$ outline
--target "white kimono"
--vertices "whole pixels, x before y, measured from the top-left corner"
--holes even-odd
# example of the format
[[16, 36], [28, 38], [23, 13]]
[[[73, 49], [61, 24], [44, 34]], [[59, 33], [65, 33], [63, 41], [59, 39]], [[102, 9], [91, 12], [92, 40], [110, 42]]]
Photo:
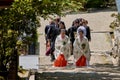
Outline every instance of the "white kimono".
[[65, 59], [66, 59], [67, 61], [70, 56], [70, 42], [68, 36], [65, 36], [64, 40], [63, 38], [62, 40], [61, 35], [57, 36], [55, 43], [55, 49], [54, 53], [56, 60], [59, 55], [60, 54], [64, 54]]
[[[76, 62], [83, 54], [86, 58], [88, 62], [90, 59], [90, 51], [88, 39], [85, 37], [82, 39], [82, 42], [78, 36], [75, 40], [74, 45], [73, 43], [74, 48], [73, 53], [75, 61]], [[84, 50], [82, 46], [84, 44], [85, 46]]]

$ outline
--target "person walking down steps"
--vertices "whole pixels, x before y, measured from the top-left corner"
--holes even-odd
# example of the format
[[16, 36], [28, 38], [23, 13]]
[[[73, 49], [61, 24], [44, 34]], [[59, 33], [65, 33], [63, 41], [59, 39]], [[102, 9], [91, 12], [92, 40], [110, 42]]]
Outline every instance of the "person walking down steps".
[[67, 66], [68, 58], [69, 58], [71, 54], [69, 53], [71, 53], [70, 50], [70, 42], [68, 36], [65, 34], [66, 30], [65, 29], [61, 29], [60, 31], [60, 35], [57, 36], [55, 43], [55, 52], [54, 50], [55, 60], [53, 66], [58, 67], [62, 67]]
[[79, 34], [75, 40], [74, 45], [73, 43], [74, 48], [73, 52], [75, 65], [78, 67], [84, 66], [88, 66], [89, 64], [90, 58], [91, 54], [90, 56], [90, 51], [88, 39], [84, 36], [84, 34], [83, 30], [79, 29], [78, 34], [79, 32]]

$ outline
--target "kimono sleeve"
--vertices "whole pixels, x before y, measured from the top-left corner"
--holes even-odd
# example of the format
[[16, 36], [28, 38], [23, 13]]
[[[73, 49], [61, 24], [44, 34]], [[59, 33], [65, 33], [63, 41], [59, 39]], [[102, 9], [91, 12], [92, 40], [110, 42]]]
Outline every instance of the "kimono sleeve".
[[60, 50], [60, 46], [61, 46], [59, 37], [58, 35], [55, 41], [55, 49]]

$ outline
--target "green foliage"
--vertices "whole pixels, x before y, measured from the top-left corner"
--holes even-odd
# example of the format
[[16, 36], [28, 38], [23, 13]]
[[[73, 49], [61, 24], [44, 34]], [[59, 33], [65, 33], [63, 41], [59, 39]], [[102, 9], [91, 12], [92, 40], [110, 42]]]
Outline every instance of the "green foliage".
[[0, 80], [5, 80], [4, 77], [0, 76]]
[[109, 27], [113, 29], [115, 29], [115, 28], [120, 26], [120, 14], [116, 14], [114, 13], [110, 16], [115, 18], [116, 19], [112, 22], [111, 23]]
[[103, 4], [104, 0], [88, 0], [87, 3], [86, 7], [99, 7]]
[[48, 18], [50, 14], [51, 15], [61, 15], [67, 11], [76, 11], [82, 8], [83, 8], [81, 2], [83, 1], [79, 0], [78, 1], [76, 0], [33, 0], [32, 5], [37, 13], [37, 15], [41, 16], [39, 17]]
[[110, 4], [112, 4], [116, 1], [114, 0], [86, 0], [87, 2], [85, 6], [85, 8], [100, 8], [107, 7], [109, 3]]
[[36, 18], [36, 15], [34, 10], [32, 6], [32, 4], [30, 0], [16, 0], [11, 6], [10, 8], [0, 9], [0, 71], [5, 71], [9, 69], [9, 65], [11, 61], [12, 57], [14, 54], [15, 48], [18, 47], [18, 50], [22, 44], [26, 44], [27, 45], [31, 43], [32, 42], [36, 42], [37, 40], [37, 28], [39, 23], [38, 22]]
[[9, 70], [9, 67], [14, 54], [14, 52], [17, 46], [17, 49], [21, 48], [21, 46], [24, 46], [29, 44], [33, 42], [36, 42], [38, 37], [37, 32], [37, 27], [41, 26], [39, 25], [38, 16], [41, 17], [46, 18], [44, 19], [49, 18], [50, 15], [62, 15], [66, 10], [75, 11], [79, 10], [84, 7], [82, 7], [82, 2], [83, 4], [85, 0], [14, 0], [13, 4], [9, 7], [11, 8], [0, 9], [0, 71], [5, 71]]

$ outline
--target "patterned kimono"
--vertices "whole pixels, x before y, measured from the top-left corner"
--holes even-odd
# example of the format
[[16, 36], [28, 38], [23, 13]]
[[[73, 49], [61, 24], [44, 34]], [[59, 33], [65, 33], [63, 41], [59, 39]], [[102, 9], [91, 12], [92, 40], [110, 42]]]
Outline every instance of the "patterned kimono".
[[70, 42], [68, 36], [65, 36], [64, 40], [63, 38], [62, 40], [61, 35], [57, 36], [55, 43], [55, 49], [54, 53], [56, 60], [57, 58], [60, 54], [63, 54], [66, 60], [68, 60], [68, 59], [70, 56]]
[[[74, 51], [73, 51], [75, 62], [83, 55], [86, 57], [86, 61], [89, 61], [90, 59], [90, 51], [88, 39], [85, 37], [84, 36], [82, 40], [81, 41], [79, 37], [78, 36], [75, 40], [73, 47], [74, 45]], [[87, 64], [87, 63], [86, 62], [86, 64]]]

